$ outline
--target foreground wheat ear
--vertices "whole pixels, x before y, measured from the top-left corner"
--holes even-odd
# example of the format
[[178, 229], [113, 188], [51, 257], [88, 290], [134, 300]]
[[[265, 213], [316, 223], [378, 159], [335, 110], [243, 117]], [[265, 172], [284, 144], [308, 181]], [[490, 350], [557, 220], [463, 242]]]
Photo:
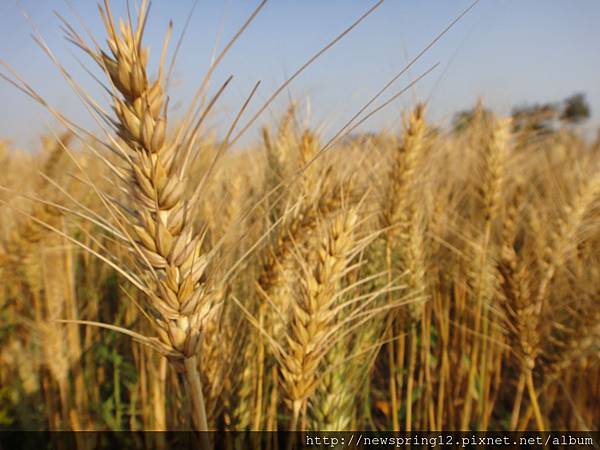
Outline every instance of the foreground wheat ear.
[[194, 139], [180, 139], [181, 133], [173, 140], [167, 139], [167, 98], [164, 91], [164, 57], [161, 63], [159, 73], [155, 80], [150, 79], [147, 68], [148, 50], [142, 44], [149, 3], [144, 0], [141, 4], [135, 30], [131, 23], [120, 22], [118, 30], [107, 1], [100, 10], [108, 36], [109, 53], [81, 45], [81, 41], [76, 41], [104, 69], [112, 84], [112, 105], [117, 117], [113, 125], [121, 141], [112, 140], [111, 148], [124, 163], [116, 169], [122, 189], [130, 199], [130, 203], [116, 210], [134, 255], [136, 272], [145, 287], [148, 301], [144, 308], [159, 334], [158, 349], [178, 369], [184, 373], [188, 386], [195, 428], [200, 431], [208, 429], [201, 383], [198, 371], [198, 357], [204, 328], [220, 309], [219, 291], [206, 274], [209, 257], [201, 252], [203, 233], [194, 227], [192, 218], [196, 209], [199, 195], [197, 190], [187, 195], [186, 173], [189, 168]]

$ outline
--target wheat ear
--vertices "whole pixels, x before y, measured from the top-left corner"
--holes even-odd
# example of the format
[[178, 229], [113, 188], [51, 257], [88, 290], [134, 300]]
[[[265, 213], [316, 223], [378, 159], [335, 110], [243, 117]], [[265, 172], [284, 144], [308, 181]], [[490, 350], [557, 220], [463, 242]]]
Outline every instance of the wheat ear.
[[281, 365], [281, 377], [286, 400], [294, 414], [290, 428], [293, 432], [296, 428], [301, 411], [305, 410], [309, 398], [316, 388], [318, 367], [330, 347], [329, 336], [331, 329], [335, 324], [335, 303], [339, 279], [345, 274], [354, 246], [353, 232], [358, 218], [353, 209], [336, 217], [324, 235], [318, 248], [316, 264], [312, 270], [304, 266], [305, 273], [302, 279], [300, 292], [292, 307], [292, 314], [286, 339], [286, 351], [279, 351], [278, 358]]
[[124, 161], [122, 188], [130, 195], [131, 205], [122, 210], [134, 238], [132, 244], [138, 270], [149, 287], [148, 309], [160, 338], [159, 347], [172, 364], [184, 373], [190, 393], [194, 427], [201, 431], [208, 429], [201, 381], [198, 372], [197, 356], [201, 347], [202, 335], [206, 324], [217, 312], [218, 304], [206, 280], [207, 257], [201, 252], [202, 234], [194, 227], [192, 214], [194, 210], [196, 197], [186, 196], [186, 171], [193, 141], [167, 140], [167, 99], [163, 88], [164, 80], [162, 61], [157, 79], [151, 80], [147, 71], [148, 51], [142, 43], [149, 5], [147, 0], [141, 2], [136, 28], [129, 22], [120, 22], [118, 32], [108, 2], [100, 9], [108, 36], [109, 52], [87, 50], [106, 72], [114, 88], [112, 98], [113, 108], [117, 116], [114, 126], [124, 145], [114, 142], [112, 148]]

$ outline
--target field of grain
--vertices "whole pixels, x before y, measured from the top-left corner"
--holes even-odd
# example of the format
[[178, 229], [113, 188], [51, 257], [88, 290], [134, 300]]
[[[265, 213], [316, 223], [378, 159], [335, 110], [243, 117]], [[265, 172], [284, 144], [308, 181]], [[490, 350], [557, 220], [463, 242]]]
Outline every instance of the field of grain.
[[[136, 17], [118, 22], [106, 2], [101, 9], [106, 35], [97, 37], [100, 48], [66, 24], [65, 35], [97, 65], [112, 103], [104, 109], [65, 74], [104, 132], [91, 135], [48, 105], [62, 127], [44, 137], [38, 152], [19, 151], [9, 144], [0, 144], [0, 280], [0, 429], [113, 430], [592, 430], [600, 428], [600, 141], [585, 139], [567, 124], [543, 131], [516, 117], [501, 117], [478, 104], [450, 130], [427, 121], [427, 104], [415, 103], [395, 132], [359, 134], [346, 131], [331, 142], [303, 124], [299, 105], [293, 102], [278, 121], [262, 127], [262, 139], [242, 150], [229, 151], [243, 120], [223, 138], [213, 138], [204, 121], [220, 97], [202, 88], [182, 120], [169, 118], [167, 56], [150, 68], [143, 37], [147, 3], [143, 1]], [[3, 65], [2, 76], [39, 103], [45, 102], [19, 75]]]

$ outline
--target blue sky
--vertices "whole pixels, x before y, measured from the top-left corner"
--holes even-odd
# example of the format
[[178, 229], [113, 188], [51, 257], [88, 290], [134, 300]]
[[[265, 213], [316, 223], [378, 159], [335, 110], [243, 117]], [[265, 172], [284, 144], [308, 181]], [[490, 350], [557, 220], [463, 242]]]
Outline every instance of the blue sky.
[[[593, 119], [585, 126], [592, 130], [600, 121], [600, 2], [596, 0], [483, 0], [381, 98], [386, 99], [436, 62], [441, 64], [410, 92], [363, 125], [363, 131], [397, 126], [402, 110], [418, 99], [429, 99], [430, 119], [442, 124], [448, 123], [454, 112], [472, 106], [480, 95], [486, 104], [504, 114], [518, 104], [560, 100], [575, 92], [585, 92], [592, 107]], [[258, 122], [270, 122], [284, 110], [290, 98], [305, 102], [309, 98], [311, 124], [321, 127], [326, 135], [333, 133], [455, 17], [470, 4], [470, 0], [386, 0], [380, 8], [341, 42], [309, 68]], [[213, 89], [230, 74], [235, 78], [211, 120], [211, 125], [220, 130], [227, 125], [255, 82], [263, 81], [254, 102], [255, 109], [288, 75], [375, 2], [364, 0], [271, 0], [233, 49], [215, 74]], [[56, 54], [84, 86], [102, 98], [102, 94], [78, 63], [76, 57], [84, 57], [63, 40], [53, 9], [78, 23], [69, 3], [97, 38], [103, 36], [95, 0], [1, 0], [0, 5], [0, 58], [13, 66], [57, 108], [93, 129], [93, 122], [52, 64], [31, 38], [31, 24], [35, 25]], [[175, 73], [175, 85], [171, 94], [175, 117], [183, 101], [194, 89], [208, 66], [214, 46], [221, 47], [256, 6], [259, 0], [200, 0], [181, 50]], [[21, 147], [33, 148], [38, 145], [40, 135], [55, 123], [48, 113], [0, 79], [0, 137], [13, 140]], [[156, 58], [160, 50], [162, 37], [169, 18], [174, 20], [176, 34], [183, 27], [193, 0], [154, 0], [146, 40]], [[242, 142], [249, 142], [257, 138], [257, 129], [251, 129]], [[125, 0], [113, 0], [114, 8], [121, 11]], [[23, 10], [30, 16], [30, 23], [25, 19]]]

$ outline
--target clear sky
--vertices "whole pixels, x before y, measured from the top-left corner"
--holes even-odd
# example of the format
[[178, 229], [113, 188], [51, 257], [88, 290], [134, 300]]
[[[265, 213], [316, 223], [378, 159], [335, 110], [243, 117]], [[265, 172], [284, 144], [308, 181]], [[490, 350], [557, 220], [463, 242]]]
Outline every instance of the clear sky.
[[[381, 98], [386, 99], [436, 62], [441, 64], [410, 92], [363, 125], [363, 131], [398, 125], [401, 111], [416, 99], [429, 99], [430, 117], [439, 123], [446, 124], [455, 111], [472, 106], [479, 96], [491, 107], [505, 114], [518, 104], [560, 100], [576, 92], [585, 92], [592, 109], [593, 119], [585, 126], [591, 129], [600, 123], [600, 0], [483, 0]], [[377, 11], [305, 72], [258, 123], [270, 121], [282, 112], [290, 98], [305, 101], [310, 98], [311, 123], [321, 126], [326, 134], [334, 132], [469, 4], [472, 0], [387, 0]], [[255, 107], [315, 52], [373, 4], [373, 0], [271, 0], [233, 49], [215, 74], [213, 89], [231, 73], [235, 79], [210, 122], [219, 130], [228, 123], [255, 82], [261, 80], [262, 84], [254, 102]], [[93, 128], [93, 123], [56, 69], [30, 36], [33, 23], [56, 54], [86, 88], [102, 97], [102, 93], [78, 63], [76, 57], [88, 61], [63, 39], [54, 9], [77, 24], [77, 15], [98, 38], [103, 36], [95, 0], [0, 0], [0, 58], [13, 66], [57, 108]], [[208, 65], [215, 45], [220, 48], [257, 5], [258, 0], [200, 0], [178, 58], [171, 104], [176, 111], [198, 84]], [[41, 133], [54, 123], [50, 115], [0, 79], [0, 137], [10, 139], [23, 147], [36, 147]], [[156, 60], [168, 19], [173, 19], [176, 33], [183, 28], [193, 0], [154, 0], [147, 34], [149, 44]], [[125, 0], [113, 0], [114, 9], [121, 12]], [[246, 137], [246, 142], [256, 139], [258, 133], [253, 128]], [[23, 10], [31, 17], [30, 23], [25, 19]]]

